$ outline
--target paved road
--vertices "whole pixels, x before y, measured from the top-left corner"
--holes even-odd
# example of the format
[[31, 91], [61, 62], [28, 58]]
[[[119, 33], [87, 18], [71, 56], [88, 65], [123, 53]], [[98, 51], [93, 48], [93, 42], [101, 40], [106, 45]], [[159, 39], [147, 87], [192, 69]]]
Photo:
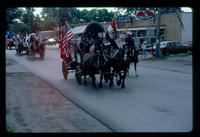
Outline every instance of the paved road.
[[[24, 56], [16, 56], [14, 51], [6, 51], [6, 58], [12, 59], [38, 76], [47, 81], [73, 102], [78, 105], [84, 110], [92, 116], [110, 129], [115, 132], [188, 132], [192, 130], [192, 57], [170, 59], [166, 61], [139, 61], [138, 68], [139, 77], [135, 77], [132, 65], [131, 67], [130, 74], [126, 81], [126, 88], [122, 89], [115, 85], [112, 89], [107, 84], [103, 83], [104, 88], [95, 90], [91, 86], [91, 81], [88, 77], [88, 86], [78, 85], [74, 77], [74, 73], [70, 74], [67, 81], [63, 79], [61, 68], [61, 61], [59, 57], [60, 52], [58, 48], [51, 48], [46, 51], [45, 59], [42, 61], [39, 60], [35, 61], [30, 61]], [[10, 69], [5, 71], [11, 71]]]
[[[64, 132], [69, 133], [90, 132], [112, 132], [111, 130], [99, 121], [94, 118], [87, 113], [75, 104], [73, 103], [50, 84], [23, 67], [13, 60], [6, 58], [6, 69], [8, 70], [6, 74], [6, 108], [7, 112], [6, 117], [6, 125], [9, 129], [15, 133], [28, 133], [32, 132], [36, 133], [47, 132], [55, 133]], [[16, 71], [14, 72], [9, 68], [11, 67]]]

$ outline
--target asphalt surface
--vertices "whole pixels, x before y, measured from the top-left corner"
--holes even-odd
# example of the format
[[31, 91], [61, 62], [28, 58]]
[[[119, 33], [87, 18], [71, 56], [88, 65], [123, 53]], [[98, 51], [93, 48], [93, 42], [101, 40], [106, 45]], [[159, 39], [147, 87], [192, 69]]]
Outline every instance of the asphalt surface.
[[[126, 88], [122, 89], [115, 84], [111, 89], [104, 81], [102, 89], [93, 89], [91, 86], [91, 79], [87, 77], [87, 86], [77, 84], [73, 73], [69, 74], [68, 80], [63, 79], [61, 68], [61, 60], [59, 54], [60, 52], [58, 48], [53, 46], [47, 49], [44, 60], [29, 61], [25, 56], [16, 56], [14, 51], [6, 51], [6, 58], [14, 61], [21, 67], [17, 68], [12, 65], [6, 68], [6, 73], [11, 72], [25, 72], [20, 68], [24, 68], [28, 72], [30, 72], [45, 81], [55, 89], [60, 96], [64, 96], [70, 100], [70, 101], [96, 121], [102, 126], [97, 132], [150, 132], [190, 132], [192, 128], [192, 57], [178, 58], [169, 59], [164, 61], [149, 61], [141, 60], [138, 64], [138, 71], [139, 77], [135, 77], [135, 73], [132, 64], [129, 75], [126, 80]], [[86, 130], [79, 130], [79, 132], [86, 131], [96, 131], [93, 129]], [[60, 123], [66, 124], [63, 117]], [[45, 98], [50, 94], [47, 89], [46, 94]], [[58, 130], [61, 132], [65, 130], [67, 132], [72, 130], [62, 129], [64, 130]], [[57, 103], [61, 105], [66, 106], [64, 103]], [[42, 115], [39, 112], [35, 111], [38, 115]], [[39, 91], [36, 87], [35, 92]], [[97, 84], [99, 79], [97, 75]], [[46, 132], [53, 131], [51, 130], [47, 130]], [[9, 79], [6, 83], [9, 83]], [[43, 95], [39, 92], [37, 93]], [[59, 110], [58, 108], [55, 112]], [[19, 87], [21, 87], [19, 83]]]
[[80, 107], [73, 103], [62, 94], [50, 84], [28, 70], [13, 60], [6, 58], [6, 108], [8, 112], [6, 116], [6, 122], [7, 126], [11, 127], [15, 133], [55, 133], [59, 132], [66, 133], [82, 133], [87, 132], [91, 133], [98, 132], [111, 132], [111, 130], [84, 111]]

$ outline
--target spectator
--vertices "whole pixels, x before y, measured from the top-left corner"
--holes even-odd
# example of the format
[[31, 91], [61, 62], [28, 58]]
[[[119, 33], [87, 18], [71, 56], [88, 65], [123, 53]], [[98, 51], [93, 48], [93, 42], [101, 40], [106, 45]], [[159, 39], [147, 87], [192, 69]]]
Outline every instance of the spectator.
[[142, 57], [145, 57], [146, 60], [146, 50], [147, 42], [145, 40], [142, 45], [142, 48], [143, 52]]
[[20, 32], [18, 32], [16, 38], [17, 38], [17, 42], [20, 42], [21, 40]]

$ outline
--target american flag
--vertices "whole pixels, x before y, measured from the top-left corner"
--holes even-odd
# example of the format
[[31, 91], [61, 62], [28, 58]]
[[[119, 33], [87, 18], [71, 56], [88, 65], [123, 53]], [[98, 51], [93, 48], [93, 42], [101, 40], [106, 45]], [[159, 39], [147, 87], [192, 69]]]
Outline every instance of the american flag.
[[64, 31], [63, 29], [62, 34], [61, 39], [62, 37], [61, 41], [60, 46], [61, 44], [61, 58], [66, 61], [69, 55], [72, 51], [72, 48], [70, 48], [70, 42], [73, 37], [73, 35], [70, 29], [69, 29], [65, 35], [64, 36]]

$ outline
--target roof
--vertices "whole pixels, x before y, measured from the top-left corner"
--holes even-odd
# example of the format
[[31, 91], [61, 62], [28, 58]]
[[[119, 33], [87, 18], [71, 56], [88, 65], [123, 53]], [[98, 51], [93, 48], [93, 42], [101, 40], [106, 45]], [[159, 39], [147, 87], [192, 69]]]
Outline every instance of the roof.
[[85, 29], [87, 25], [82, 26], [76, 27], [71, 29], [72, 34], [76, 35], [74, 34], [80, 34], [84, 33]]

